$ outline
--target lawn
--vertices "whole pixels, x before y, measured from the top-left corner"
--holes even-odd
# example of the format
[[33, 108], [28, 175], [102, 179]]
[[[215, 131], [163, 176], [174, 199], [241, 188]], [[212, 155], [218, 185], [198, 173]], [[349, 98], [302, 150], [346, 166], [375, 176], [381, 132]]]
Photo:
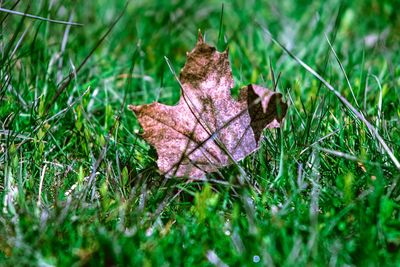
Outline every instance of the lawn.
[[[48, 0], [36, 1], [2, 0], [0, 8], [0, 266], [7, 266], [283, 266], [400, 266], [400, 17], [400, 2], [392, 0], [263, 1], [259, 0], [211, 1], [180, 0], [168, 1], [105, 1], [72, 1]], [[173, 106], [180, 98], [180, 87], [172, 71], [179, 72], [186, 60], [186, 53], [194, 47], [200, 29], [205, 40], [222, 51], [228, 48], [235, 85], [231, 94], [236, 98], [240, 88], [251, 83], [278, 90], [290, 107], [281, 128], [264, 131], [259, 150], [237, 163], [210, 174], [202, 181], [185, 178], [166, 178], [158, 172], [156, 150], [145, 142], [141, 134], [143, 130], [128, 106], [159, 102]]]

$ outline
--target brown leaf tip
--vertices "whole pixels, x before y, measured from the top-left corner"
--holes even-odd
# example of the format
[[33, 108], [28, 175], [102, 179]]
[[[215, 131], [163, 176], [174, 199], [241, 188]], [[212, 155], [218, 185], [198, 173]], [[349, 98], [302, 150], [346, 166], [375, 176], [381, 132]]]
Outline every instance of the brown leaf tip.
[[141, 110], [141, 106], [128, 105], [128, 109], [134, 112], [135, 113], [139, 112]]
[[197, 43], [200, 44], [204, 43], [204, 39], [200, 29], [198, 31], [198, 38]]
[[227, 55], [229, 55], [229, 47], [226, 47], [225, 51], [223, 53]]

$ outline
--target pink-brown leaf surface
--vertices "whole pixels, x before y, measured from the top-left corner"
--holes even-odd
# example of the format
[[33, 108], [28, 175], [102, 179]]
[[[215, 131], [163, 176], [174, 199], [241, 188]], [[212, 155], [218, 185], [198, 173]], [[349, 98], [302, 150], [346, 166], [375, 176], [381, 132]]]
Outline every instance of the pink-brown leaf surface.
[[227, 51], [221, 53], [204, 41], [200, 33], [195, 49], [187, 54], [187, 61], [180, 74], [181, 96], [179, 102], [174, 106], [169, 106], [156, 102], [151, 104], [136, 106], [130, 105], [129, 109], [135, 113], [144, 131], [143, 138], [156, 148], [158, 156], [157, 164], [162, 174], [169, 176], [199, 178], [222, 167], [244, 158], [258, 148], [260, 137], [264, 128], [274, 128], [279, 127], [286, 113], [287, 105], [283, 102], [281, 94], [269, 90], [257, 85], [249, 85], [241, 89], [238, 101], [231, 97], [231, 89], [234, 85]]

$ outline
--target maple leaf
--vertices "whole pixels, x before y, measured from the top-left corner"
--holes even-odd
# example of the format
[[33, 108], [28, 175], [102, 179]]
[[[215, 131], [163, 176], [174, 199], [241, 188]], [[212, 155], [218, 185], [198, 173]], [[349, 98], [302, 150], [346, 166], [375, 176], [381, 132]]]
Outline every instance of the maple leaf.
[[169, 106], [155, 102], [151, 104], [136, 106], [130, 105], [129, 109], [135, 113], [144, 131], [143, 138], [156, 148], [158, 156], [157, 164], [162, 174], [169, 176], [200, 178], [206, 173], [214, 172], [221, 167], [242, 159], [257, 149], [262, 131], [266, 128], [274, 128], [279, 127], [286, 113], [287, 106], [282, 99], [282, 95], [257, 85], [249, 85], [241, 89], [238, 101], [232, 99], [230, 91], [234, 84], [227, 50], [221, 53], [211, 46], [205, 43], [200, 32], [195, 49], [187, 54], [187, 61], [180, 74], [179, 81], [181, 88], [181, 96], [179, 102], [174, 106]]

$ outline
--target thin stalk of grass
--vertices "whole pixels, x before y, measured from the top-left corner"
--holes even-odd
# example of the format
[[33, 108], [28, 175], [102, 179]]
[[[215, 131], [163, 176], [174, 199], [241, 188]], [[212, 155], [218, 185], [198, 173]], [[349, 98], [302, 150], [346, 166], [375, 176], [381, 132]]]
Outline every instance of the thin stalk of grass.
[[47, 164], [45, 164], [42, 170], [40, 178], [39, 190], [38, 197], [37, 206], [39, 207], [41, 206], [42, 192], [44, 177], [46, 172], [47, 166]]
[[357, 107], [359, 108], [359, 105], [354, 93], [352, 86], [349, 80], [345, 70], [344, 69], [343, 65], [340, 60], [330, 41], [328, 36], [325, 33], [325, 37], [330, 48], [344, 76], [349, 88], [354, 101]]
[[11, 14], [25, 17], [35, 19], [52, 23], [68, 25], [75, 26], [83, 26], [83, 24], [74, 22], [70, 22], [59, 20], [50, 19], [34, 15], [17, 11], [3, 8], [0, 7], [0, 12], [8, 13]]

